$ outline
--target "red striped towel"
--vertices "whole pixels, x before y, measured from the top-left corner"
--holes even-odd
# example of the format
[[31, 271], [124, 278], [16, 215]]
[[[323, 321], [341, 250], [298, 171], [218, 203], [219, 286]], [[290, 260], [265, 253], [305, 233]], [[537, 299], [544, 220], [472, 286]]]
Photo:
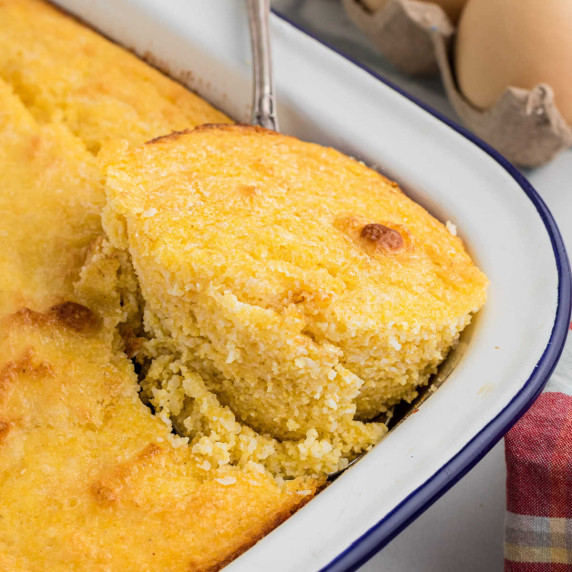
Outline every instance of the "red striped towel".
[[507, 489], [507, 508], [505, 528], [505, 572], [563, 572], [572, 570], [572, 336], [570, 336], [556, 370], [546, 389], [523, 418], [513, 427], [506, 437]]

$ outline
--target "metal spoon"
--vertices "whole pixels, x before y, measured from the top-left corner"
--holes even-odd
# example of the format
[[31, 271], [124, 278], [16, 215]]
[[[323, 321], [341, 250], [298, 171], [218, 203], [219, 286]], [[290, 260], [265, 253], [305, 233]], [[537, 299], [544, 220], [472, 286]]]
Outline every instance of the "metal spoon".
[[254, 84], [251, 123], [260, 126], [277, 131], [279, 130], [275, 104], [270, 43], [269, 22], [270, 5], [268, 0], [247, 0], [253, 62], [253, 78]]

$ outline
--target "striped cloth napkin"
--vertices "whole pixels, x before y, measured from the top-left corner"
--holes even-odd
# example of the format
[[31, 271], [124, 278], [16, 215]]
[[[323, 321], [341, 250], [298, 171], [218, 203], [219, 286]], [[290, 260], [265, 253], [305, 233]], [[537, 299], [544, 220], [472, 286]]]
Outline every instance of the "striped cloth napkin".
[[545, 390], [527, 413], [511, 430], [505, 438], [507, 473], [507, 507], [505, 529], [505, 572], [562, 572], [572, 570], [572, 335], [570, 335], [559, 363]]

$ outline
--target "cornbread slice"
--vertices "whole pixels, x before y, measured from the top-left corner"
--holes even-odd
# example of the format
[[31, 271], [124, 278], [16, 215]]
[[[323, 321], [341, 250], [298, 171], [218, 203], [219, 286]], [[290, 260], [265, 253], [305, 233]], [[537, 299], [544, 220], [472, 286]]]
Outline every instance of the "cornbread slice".
[[[114, 246], [130, 254], [145, 302], [145, 324], [152, 342], [148, 346], [151, 358], [160, 361], [170, 354], [179, 362], [171, 371], [178, 376], [182, 366], [199, 375], [206, 388], [244, 424], [258, 432], [299, 447], [309, 438], [321, 442], [314, 456], [327, 458], [369, 447], [384, 433], [380, 423], [362, 423], [354, 418], [369, 419], [404, 399], [412, 400], [419, 385], [426, 382], [485, 299], [487, 279], [472, 262], [459, 239], [389, 181], [367, 167], [335, 151], [258, 128], [242, 126], [206, 126], [190, 132], [176, 133], [134, 148], [116, 144], [102, 154], [108, 200], [103, 224]], [[163, 384], [151, 368], [151, 380], [144, 384], [155, 407], [175, 408], [175, 424], [192, 437], [201, 423], [196, 394], [183, 383]], [[305, 448], [299, 466], [303, 469]]]
[[7, 571], [175, 571], [217, 570], [300, 507], [315, 491], [316, 481], [299, 479], [280, 486], [266, 473], [230, 467], [204, 469], [195, 457], [139, 399], [137, 380], [129, 360], [111, 350], [99, 331], [98, 320], [87, 308], [77, 306], [75, 316], [54, 312], [45, 314], [24, 310], [1, 320], [0, 329], [0, 569]]
[[139, 142], [180, 129], [190, 128], [208, 122], [229, 122], [228, 118], [203, 100], [125, 50], [102, 37], [52, 6], [40, 0], [3, 0], [0, 4], [0, 77], [10, 84], [39, 123], [62, 122], [85, 143], [88, 150], [96, 153], [104, 142], [119, 138]]

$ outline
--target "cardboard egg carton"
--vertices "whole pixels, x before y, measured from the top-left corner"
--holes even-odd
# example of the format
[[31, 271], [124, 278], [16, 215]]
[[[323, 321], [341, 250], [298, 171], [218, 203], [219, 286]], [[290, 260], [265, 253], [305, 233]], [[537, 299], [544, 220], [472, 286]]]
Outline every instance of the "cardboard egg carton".
[[535, 167], [546, 163], [572, 144], [572, 126], [568, 125], [556, 107], [553, 91], [549, 85], [541, 84], [530, 90], [511, 87], [504, 92], [495, 105], [486, 110], [477, 109], [462, 95], [456, 83], [451, 60], [455, 27], [440, 5], [414, 0], [389, 0], [385, 6], [373, 14], [358, 0], [341, 0], [350, 19], [360, 28], [395, 67], [409, 74], [440, 74], [449, 100], [456, 112], [468, 128], [499, 151], [512, 162], [523, 167]]

